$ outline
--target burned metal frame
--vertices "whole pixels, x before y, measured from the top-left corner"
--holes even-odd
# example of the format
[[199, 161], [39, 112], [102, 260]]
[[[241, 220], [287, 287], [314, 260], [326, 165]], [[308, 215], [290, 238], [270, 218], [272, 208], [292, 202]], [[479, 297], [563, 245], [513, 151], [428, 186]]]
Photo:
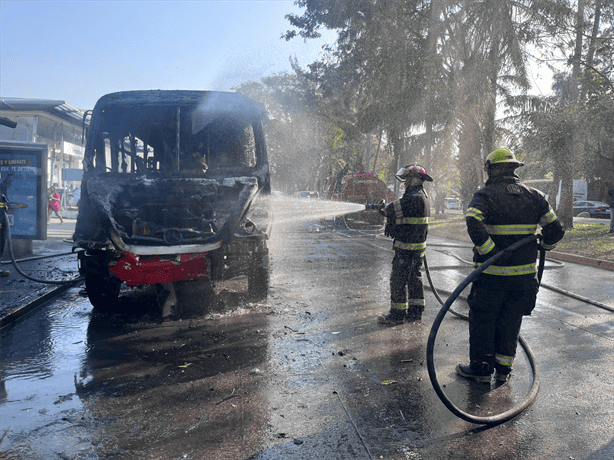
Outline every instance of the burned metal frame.
[[[220, 269], [224, 259], [243, 260], [243, 254], [233, 254], [232, 248], [247, 252], [247, 258], [268, 259], [268, 250], [264, 244], [270, 231], [270, 218], [266, 197], [270, 192], [270, 177], [260, 110], [256, 104], [240, 94], [202, 91], [131, 91], [106, 95], [99, 100], [92, 113], [85, 154], [82, 192], [73, 245], [87, 250], [81, 257], [82, 272], [96, 273], [110, 279], [116, 278], [134, 285], [195, 279], [223, 278], [225, 270]], [[230, 244], [236, 240], [243, 240], [246, 244]], [[143, 274], [134, 276], [134, 270], [143, 270]]]

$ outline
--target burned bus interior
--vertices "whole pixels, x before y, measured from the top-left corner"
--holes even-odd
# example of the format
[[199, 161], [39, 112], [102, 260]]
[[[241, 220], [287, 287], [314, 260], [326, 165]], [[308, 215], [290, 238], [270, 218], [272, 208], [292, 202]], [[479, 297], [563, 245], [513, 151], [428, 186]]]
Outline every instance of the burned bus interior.
[[[127, 244], [150, 245], [168, 245], [201, 243], [214, 240], [221, 229], [232, 224], [228, 219], [241, 220], [257, 193], [269, 191], [268, 169], [259, 112], [245, 103], [232, 105], [223, 100], [214, 101], [216, 93], [207, 93], [207, 98], [189, 93], [186, 99], [184, 94], [159, 92], [160, 98], [141, 100], [135, 98], [113, 99], [94, 110], [84, 164], [86, 193], [80, 211], [91, 218], [78, 222], [77, 231], [80, 240], [95, 243], [108, 243], [107, 231], [113, 231]], [[166, 100], [161, 96], [178, 96], [176, 100]]]

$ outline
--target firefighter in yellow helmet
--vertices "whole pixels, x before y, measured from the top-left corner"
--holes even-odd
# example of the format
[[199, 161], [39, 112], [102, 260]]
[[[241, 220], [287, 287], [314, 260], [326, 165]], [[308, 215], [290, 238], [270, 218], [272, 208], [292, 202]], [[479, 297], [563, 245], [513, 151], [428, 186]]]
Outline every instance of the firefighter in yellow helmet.
[[[505, 254], [478, 276], [473, 283], [469, 297], [470, 361], [468, 365], [458, 364], [455, 371], [460, 375], [481, 382], [489, 382], [494, 371], [497, 381], [506, 382], [510, 375], [515, 355], [523, 315], [530, 315], [535, 306], [538, 287], [536, 261], [538, 243], [534, 241], [521, 247], [512, 253]], [[469, 235], [474, 245], [474, 266], [477, 267], [495, 254], [522, 239], [535, 233], [540, 225], [542, 237], [539, 244], [546, 250], [552, 249], [564, 237], [564, 230], [542, 192], [524, 185], [515, 173], [516, 168], [523, 166], [511, 151], [505, 148], [498, 148], [487, 157], [484, 167], [489, 177], [484, 187], [475, 193], [467, 209], [466, 220]]]
[[425, 252], [430, 206], [427, 194], [423, 187], [424, 181], [433, 181], [425, 169], [419, 165], [409, 165], [400, 169], [395, 176], [398, 180], [405, 183], [405, 192], [401, 198], [387, 205], [383, 211], [386, 216], [385, 235], [393, 237], [394, 254], [390, 279], [390, 294], [391, 300], [389, 313], [378, 317], [378, 323], [385, 325], [392, 325], [401, 324], [405, 321], [415, 321], [421, 319], [425, 304], [423, 287], [420, 270]]

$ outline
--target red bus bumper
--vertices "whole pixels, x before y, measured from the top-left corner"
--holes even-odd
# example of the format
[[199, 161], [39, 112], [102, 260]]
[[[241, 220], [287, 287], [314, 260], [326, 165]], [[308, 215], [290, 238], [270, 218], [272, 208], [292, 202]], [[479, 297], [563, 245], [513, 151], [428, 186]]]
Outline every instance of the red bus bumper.
[[194, 280], [196, 279], [205, 281], [210, 279], [210, 266], [205, 253], [189, 254], [182, 254], [177, 256], [172, 260], [164, 260], [157, 256], [139, 256], [132, 253], [125, 252], [122, 257], [111, 269], [112, 273], [130, 286], [146, 284], [167, 283], [184, 280]]

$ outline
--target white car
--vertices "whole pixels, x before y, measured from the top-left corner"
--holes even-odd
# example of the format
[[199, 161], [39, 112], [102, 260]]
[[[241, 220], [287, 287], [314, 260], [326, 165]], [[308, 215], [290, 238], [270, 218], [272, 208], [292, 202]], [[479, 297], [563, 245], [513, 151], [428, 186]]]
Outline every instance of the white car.
[[457, 199], [453, 198], [445, 198], [444, 202], [446, 209], [451, 209], [458, 210], [460, 209], [460, 205]]
[[313, 191], [301, 191], [294, 193], [294, 197], [304, 199], [316, 199], [320, 198], [319, 192]]

